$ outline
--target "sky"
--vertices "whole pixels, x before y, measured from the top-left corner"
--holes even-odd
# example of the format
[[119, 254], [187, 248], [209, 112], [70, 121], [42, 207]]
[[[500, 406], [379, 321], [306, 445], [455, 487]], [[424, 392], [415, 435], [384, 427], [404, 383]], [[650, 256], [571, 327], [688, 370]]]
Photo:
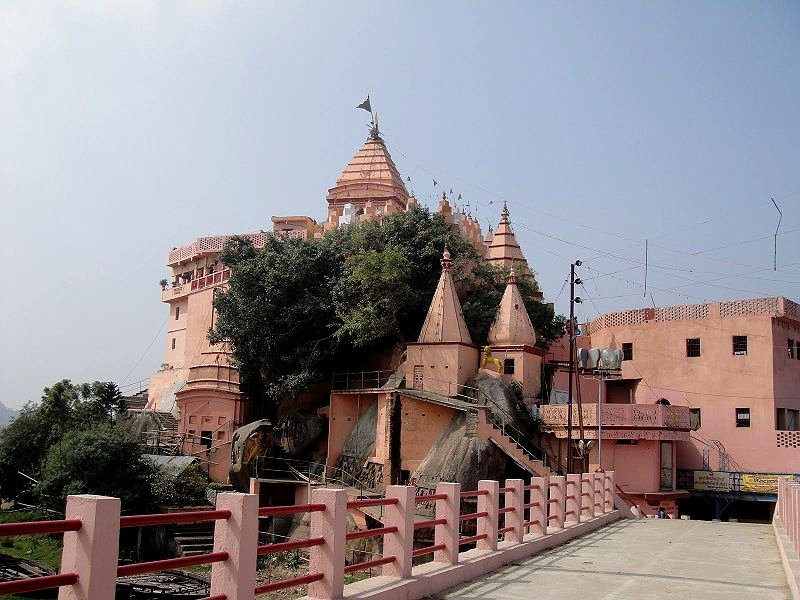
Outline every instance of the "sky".
[[[0, 401], [13, 408], [40, 398], [43, 388], [65, 377], [77, 382], [109, 379], [134, 388], [162, 363], [168, 307], [160, 302], [159, 279], [168, 276], [167, 252], [200, 236], [268, 230], [271, 215], [305, 214], [324, 221], [327, 191], [366, 137], [369, 114], [355, 108], [369, 93], [389, 150], [420, 202], [433, 207], [442, 188], [460, 195], [485, 228], [498, 221], [502, 201], [507, 201], [516, 235], [548, 301], [568, 312], [565, 282], [572, 261], [581, 260], [580, 321], [614, 310], [779, 295], [800, 301], [800, 7], [798, 2], [214, 2], [201, 0], [48, 2], [0, 0], [0, 238], [3, 272], [0, 299]], [[775, 232], [779, 216], [772, 197], [783, 214], [777, 239], [777, 270], [773, 270]]]

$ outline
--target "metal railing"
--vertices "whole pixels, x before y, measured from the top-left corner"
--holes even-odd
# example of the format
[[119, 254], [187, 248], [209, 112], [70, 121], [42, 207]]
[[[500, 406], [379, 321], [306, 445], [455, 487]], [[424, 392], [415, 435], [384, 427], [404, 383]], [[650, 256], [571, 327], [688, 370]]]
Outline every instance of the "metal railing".
[[274, 479], [287, 480], [307, 483], [313, 487], [342, 487], [358, 490], [360, 496], [378, 494], [383, 492], [348, 472], [336, 467], [317, 462], [297, 460], [279, 457], [258, 456], [250, 464], [252, 476], [259, 479]]
[[332, 379], [332, 390], [339, 391], [351, 390], [380, 389], [389, 382], [396, 371], [390, 370], [380, 370], [376, 371], [349, 372], [339, 373], [334, 373]]

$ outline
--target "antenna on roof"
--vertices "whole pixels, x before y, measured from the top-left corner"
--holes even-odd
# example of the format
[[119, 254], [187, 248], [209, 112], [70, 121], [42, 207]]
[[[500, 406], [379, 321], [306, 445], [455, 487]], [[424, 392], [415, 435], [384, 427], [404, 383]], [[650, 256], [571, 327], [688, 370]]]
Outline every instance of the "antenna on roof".
[[773, 267], [773, 271], [777, 271], [777, 237], [782, 218], [782, 212], [774, 200], [774, 198], [770, 198], [776, 209], [779, 213], [779, 219], [774, 236], [774, 250]]

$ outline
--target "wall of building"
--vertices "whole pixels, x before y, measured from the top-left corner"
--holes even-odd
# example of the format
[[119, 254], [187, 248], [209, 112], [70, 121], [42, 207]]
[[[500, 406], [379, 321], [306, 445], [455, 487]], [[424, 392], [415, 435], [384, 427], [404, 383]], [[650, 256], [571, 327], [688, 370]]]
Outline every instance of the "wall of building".
[[[685, 469], [703, 469], [704, 440], [721, 440], [729, 458], [727, 467], [732, 470], [761, 471], [797, 470], [797, 455], [775, 456], [775, 413], [774, 390], [779, 387], [791, 395], [792, 378], [780, 373], [780, 383], [775, 384], [776, 365], [781, 364], [790, 369], [781, 353], [785, 354], [786, 335], [775, 338], [773, 317], [768, 314], [720, 316], [720, 304], [709, 304], [706, 318], [655, 321], [607, 327], [591, 332], [592, 347], [622, 347], [626, 343], [633, 343], [633, 358], [622, 362], [623, 377], [643, 379], [636, 390], [636, 402], [651, 403], [663, 397], [672, 403], [700, 409], [702, 424], [690, 444], [679, 444], [678, 466]], [[733, 336], [747, 336], [747, 354], [735, 355], [733, 351]], [[687, 357], [687, 340], [691, 338], [700, 338], [701, 353], [700, 357]], [[750, 409], [750, 427], [737, 427], [737, 408]], [[717, 451], [711, 451], [713, 469], [719, 468]]]
[[[327, 462], [328, 466], [336, 466], [349, 436], [358, 424], [359, 420], [372, 406], [378, 402], [377, 394], [364, 394], [340, 393], [332, 392], [330, 399], [330, 405], [328, 427], [328, 441]], [[374, 449], [370, 456], [375, 456]], [[378, 421], [380, 425], [381, 420], [379, 415]]]
[[415, 472], [434, 444], [440, 437], [455, 413], [454, 409], [437, 404], [401, 395], [400, 397], [401, 407], [400, 415], [402, 420], [400, 449], [401, 459], [401, 469], [411, 473]]

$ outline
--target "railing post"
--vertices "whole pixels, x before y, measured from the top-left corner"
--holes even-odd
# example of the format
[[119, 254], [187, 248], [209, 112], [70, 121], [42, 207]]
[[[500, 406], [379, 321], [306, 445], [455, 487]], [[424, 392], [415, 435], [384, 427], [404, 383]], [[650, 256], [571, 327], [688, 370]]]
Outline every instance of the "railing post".
[[524, 512], [522, 507], [524, 503], [523, 480], [519, 479], [507, 479], [504, 487], [508, 488], [512, 488], [510, 492], [505, 492], [505, 508], [513, 508], [513, 510], [505, 513], [504, 527], [514, 527], [511, 531], [505, 533], [505, 541], [510, 541], [516, 543], [521, 543], [524, 536]]
[[564, 525], [564, 515], [565, 509], [564, 505], [565, 489], [565, 476], [551, 476], [548, 486], [549, 488], [548, 512], [547, 523], [549, 528], [554, 522], [553, 528], [558, 529], [563, 529]]
[[581, 520], [582, 514], [583, 499], [581, 493], [581, 474], [570, 474], [566, 476], [566, 491], [565, 502], [566, 506], [565, 521], [573, 521], [578, 524]]
[[113, 599], [115, 594], [119, 539], [120, 499], [95, 495], [70, 495], [67, 499], [65, 519], [79, 519], [82, 523], [81, 530], [63, 533], [63, 546], [61, 564], [61, 573], [76, 573], [79, 578], [76, 584], [59, 588], [58, 600], [78, 600]]
[[531, 488], [528, 502], [532, 504], [529, 511], [529, 519], [531, 522], [531, 529], [540, 535], [546, 535], [547, 531], [547, 526], [548, 506], [547, 502], [549, 481], [549, 477], [535, 477], [531, 479]]
[[477, 521], [476, 531], [477, 535], [486, 534], [486, 538], [477, 541], [476, 548], [482, 550], [489, 550], [493, 551], [497, 550], [498, 539], [499, 501], [499, 482], [495, 480], [480, 480], [478, 483], [478, 490], [488, 490], [488, 494], [478, 496], [477, 505], [477, 512], [488, 512], [487, 517], [479, 517]]
[[616, 506], [615, 498], [616, 496], [616, 490], [615, 471], [607, 471], [606, 474], [607, 479], [610, 493], [609, 503], [610, 503], [609, 511], [615, 510]]
[[581, 484], [580, 488], [582, 497], [582, 504], [583, 512], [586, 521], [594, 517], [594, 499], [593, 478], [591, 474], [583, 474], [580, 476], [581, 480]]
[[614, 492], [613, 485], [611, 481], [611, 477], [609, 472], [603, 472], [603, 512], [611, 512], [614, 508]]
[[791, 532], [789, 536], [793, 543], [796, 553], [800, 555], [800, 484], [794, 483], [790, 483], [787, 487], [789, 492], [788, 496], [789, 502], [789, 511], [787, 516], [788, 526], [785, 525], [787, 532]]
[[320, 600], [337, 600], [343, 597], [344, 578], [347, 504], [347, 491], [340, 489], [317, 489], [312, 492], [312, 502], [326, 505], [326, 510], [311, 512], [311, 526], [310, 537], [323, 537], [326, 543], [309, 549], [309, 574], [324, 573], [323, 579], [309, 584], [307, 594], [309, 598]]
[[447, 524], [435, 526], [435, 545], [444, 544], [445, 548], [434, 553], [434, 561], [449, 564], [457, 564], [459, 552], [459, 532], [460, 498], [461, 485], [456, 483], [439, 482], [436, 488], [436, 494], [447, 494], [447, 500], [436, 500], [435, 519], [446, 519]]
[[254, 494], [245, 494], [228, 492], [217, 495], [216, 509], [221, 510], [231, 510], [230, 519], [215, 521], [213, 552], [227, 552], [229, 556], [226, 561], [212, 564], [211, 571], [211, 596], [222, 594], [226, 595], [228, 600], [249, 600], [253, 598], [256, 580], [256, 567], [258, 536], [258, 496]]
[[384, 527], [397, 526], [398, 532], [384, 535], [383, 550], [383, 557], [395, 556], [394, 562], [383, 565], [382, 574], [386, 576], [404, 578], [411, 578], [414, 530], [415, 500], [415, 488], [411, 486], [387, 486], [385, 494], [386, 498], [397, 498], [399, 503], [385, 506]]
[[599, 515], [605, 512], [603, 487], [604, 479], [601, 473], [596, 472], [592, 474], [593, 488], [593, 502], [595, 515]]

